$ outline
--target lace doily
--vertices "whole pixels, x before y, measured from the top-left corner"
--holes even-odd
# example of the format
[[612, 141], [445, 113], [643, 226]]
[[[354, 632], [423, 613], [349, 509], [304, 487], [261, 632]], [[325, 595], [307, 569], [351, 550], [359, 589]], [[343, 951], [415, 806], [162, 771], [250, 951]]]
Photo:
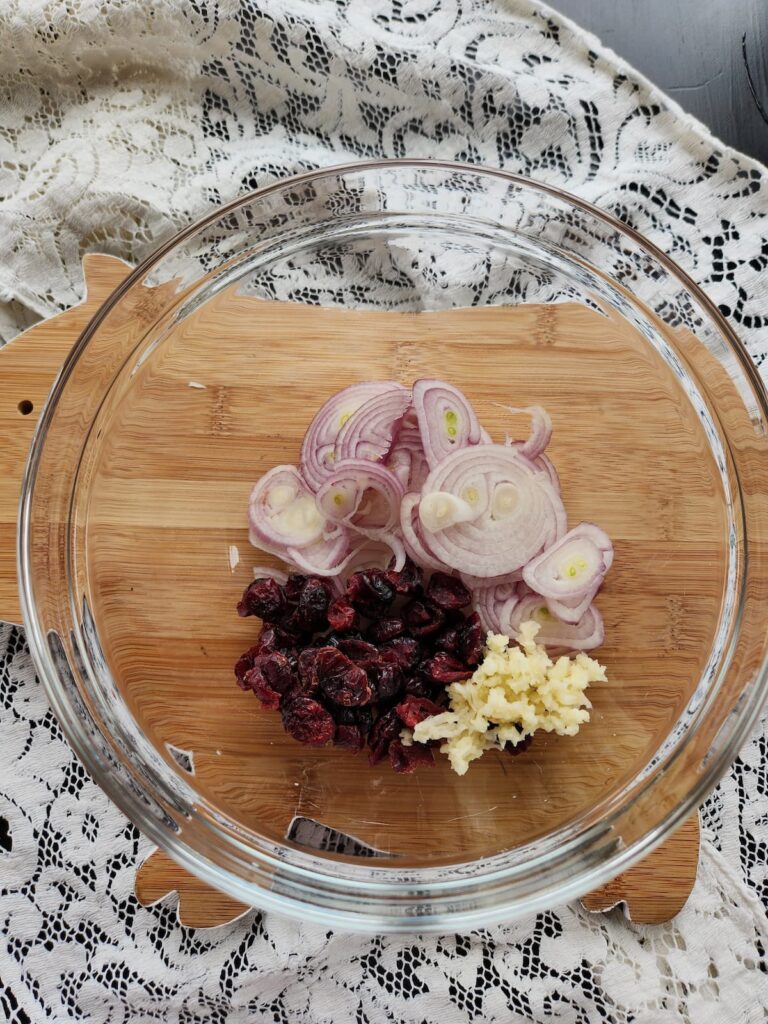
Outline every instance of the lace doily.
[[[163, 0], [1, 0], [0, 7], [0, 337], [7, 340], [29, 324], [80, 300], [82, 253], [101, 250], [137, 262], [182, 225], [238, 193], [300, 169], [369, 156], [447, 157], [506, 167], [567, 188], [620, 216], [667, 250], [719, 302], [761, 365], [768, 349], [768, 172], [724, 147], [596, 41], [543, 6], [519, 0]], [[134, 872], [149, 847], [83, 772], [66, 744], [37, 683], [21, 630], [3, 625], [0, 640], [0, 1007], [12, 1024], [44, 1021], [307, 1024], [471, 1024], [476, 1021], [641, 1024], [762, 1024], [768, 1014], [768, 924], [768, 732], [763, 724], [704, 808], [705, 839], [696, 889], [684, 912], [668, 926], [647, 929], [627, 922], [619, 911], [592, 917], [573, 905], [468, 936], [352, 939], [254, 912], [222, 930], [192, 931], [176, 924], [174, 897], [146, 910], [132, 896]]]

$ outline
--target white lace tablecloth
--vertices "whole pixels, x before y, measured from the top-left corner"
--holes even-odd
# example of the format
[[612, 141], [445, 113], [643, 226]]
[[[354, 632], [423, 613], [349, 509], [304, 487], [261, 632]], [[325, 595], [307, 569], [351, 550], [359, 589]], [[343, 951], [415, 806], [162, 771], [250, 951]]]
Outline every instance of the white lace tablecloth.
[[[7, 0], [0, 0], [0, 336], [6, 341], [26, 325], [80, 300], [82, 253], [109, 252], [135, 262], [184, 224], [243, 191], [301, 169], [369, 156], [447, 157], [501, 166], [562, 186], [616, 214], [666, 249], [718, 302], [761, 365], [768, 350], [768, 171], [723, 146], [596, 41], [544, 6], [520, 0]], [[768, 1016], [768, 923], [768, 734], [763, 724], [703, 810], [705, 837], [697, 886], [685, 911], [667, 927], [647, 928], [628, 923], [619, 912], [593, 917], [572, 905], [467, 936], [360, 939], [255, 913], [223, 929], [196, 932], [176, 924], [174, 897], [146, 910], [132, 896], [134, 872], [148, 845], [88, 778], [64, 741], [34, 674], [21, 629], [0, 625], [0, 1015], [16, 1024], [41, 1021], [314, 1024], [471, 1024], [557, 1021], [563, 1024], [762, 1024]]]

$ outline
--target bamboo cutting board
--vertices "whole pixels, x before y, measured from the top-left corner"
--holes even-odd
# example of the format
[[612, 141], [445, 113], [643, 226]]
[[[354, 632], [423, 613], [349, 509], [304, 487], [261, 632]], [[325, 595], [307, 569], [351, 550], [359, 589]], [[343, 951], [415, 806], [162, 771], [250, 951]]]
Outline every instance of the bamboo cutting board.
[[[54, 377], [72, 345], [98, 307], [129, 271], [125, 264], [109, 257], [91, 256], [84, 260], [87, 294], [82, 304], [33, 328], [0, 352], [0, 427], [4, 462], [0, 490], [0, 618], [18, 622], [20, 618], [16, 589], [14, 535], [21, 474], [35, 422]], [[196, 397], [208, 405], [210, 440], [221, 460], [231, 459], [235, 477], [249, 456], [248, 447], [238, 450], [237, 440], [250, 398], [226, 380], [228, 352], [236, 348], [239, 326], [246, 322], [251, 333], [262, 316], [278, 347], [282, 336], [288, 341], [315, 324], [316, 312], [297, 305], [270, 303], [244, 298], [249, 305], [236, 314], [213, 322], [205, 307], [192, 327], [186, 327], [186, 343], [217, 338], [217, 371], [222, 383], [213, 383]], [[605, 910], [622, 902], [633, 921], [655, 923], [670, 919], [683, 906], [695, 879], [699, 842], [698, 819], [696, 815], [642, 863], [582, 900], [588, 910]], [[352, 314], [343, 310], [322, 310], [322, 330], [311, 344], [351, 336], [350, 316], [375, 318], [376, 330], [398, 336], [396, 371], [406, 378], [417, 376], [426, 358], [418, 340], [422, 325], [431, 339], [438, 324], [439, 342], [430, 341], [429, 358], [440, 363], [440, 345], [447, 355], [454, 334], [462, 335], [471, 316], [473, 335], [503, 344], [513, 326], [510, 311], [504, 307], [435, 314]], [[199, 882], [159, 851], [141, 865], [136, 878], [136, 895], [147, 905], [176, 890], [179, 895], [179, 916], [183, 924], [206, 928], [231, 920], [248, 909]], [[557, 342], [565, 311], [550, 307], [529, 307], [517, 313], [541, 350]], [[97, 512], [115, 527], [114, 517], [136, 491], [124, 486], [129, 468], [113, 453], [110, 501]], [[152, 488], [173, 495], [175, 458], [172, 442], [153, 451]], [[196, 753], [196, 765], [201, 781], [225, 770], [205, 749], [206, 736], [190, 721], [188, 743]], [[677, 634], [680, 679], [690, 675], [696, 663], [696, 635]], [[141, 701], [141, 679], [153, 666], [126, 662], [126, 674], [137, 673], [133, 698]], [[205, 497], [187, 526], [194, 531], [196, 515], [208, 515], [204, 544], [219, 511], [217, 507], [207, 514]], [[562, 747], [564, 757], [576, 764], [589, 752], [588, 737], [580, 756], [578, 746]], [[174, 404], [194, 400], [194, 391], [180, 396], [168, 389], [169, 417]], [[210, 345], [200, 345], [200, 373], [204, 373], [210, 359]], [[578, 352], [573, 364], [574, 376], [582, 379], [585, 354]], [[341, 773], [359, 770], [349, 759], [339, 763]], [[104, 543], [110, 544], [119, 530], [104, 531]], [[268, 377], [271, 368], [267, 357], [258, 371]], [[629, 533], [639, 528], [630, 508]], [[211, 491], [211, 502], [216, 505], [218, 483]], [[564, 458], [566, 491], [568, 486], [568, 459]], [[582, 408], [589, 406], [589, 396], [581, 396]], [[482, 841], [468, 833], [466, 843]], [[670, 679], [676, 670], [670, 654]], [[148, 728], [157, 728], [157, 721], [148, 719]], [[282, 444], [276, 431], [275, 451]], [[243, 429], [244, 445], [252, 443]], [[219, 532], [231, 529], [225, 521]], [[645, 693], [645, 706], [653, 706]]]

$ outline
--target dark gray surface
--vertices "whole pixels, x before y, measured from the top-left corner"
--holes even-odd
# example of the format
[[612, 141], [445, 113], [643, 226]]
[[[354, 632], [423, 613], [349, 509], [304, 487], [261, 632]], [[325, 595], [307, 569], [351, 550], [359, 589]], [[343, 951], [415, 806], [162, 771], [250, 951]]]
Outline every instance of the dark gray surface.
[[746, 35], [746, 53], [758, 99], [768, 112], [768, 0], [550, 0], [552, 6], [598, 36], [603, 43], [627, 60], [708, 127], [725, 142], [768, 164], [768, 128], [751, 93], [742, 52], [742, 38]]

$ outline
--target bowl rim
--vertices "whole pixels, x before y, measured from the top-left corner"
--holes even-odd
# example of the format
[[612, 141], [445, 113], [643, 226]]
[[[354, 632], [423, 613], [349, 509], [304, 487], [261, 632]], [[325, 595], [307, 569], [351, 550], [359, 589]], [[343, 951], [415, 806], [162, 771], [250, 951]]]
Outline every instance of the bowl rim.
[[[388, 915], [383, 904], [367, 914], [335, 907], [312, 905], [300, 898], [277, 893], [233, 875], [183, 841], [178, 840], [135, 800], [101, 762], [78, 728], [47, 643], [36, 608], [30, 559], [31, 521], [36, 476], [45, 439], [58, 399], [88, 342], [123, 296], [169, 253], [213, 223], [244, 206], [287, 188], [342, 174], [395, 169], [438, 170], [485, 176], [545, 195], [583, 211], [629, 239], [652, 256], [688, 290], [713, 323], [738, 360], [765, 417], [768, 421], [768, 392], [744, 344], [717, 307], [692, 278], [653, 242], [600, 207], [561, 188], [503, 169], [455, 161], [412, 158], [354, 161], [324, 166], [281, 178], [219, 206], [167, 239], [122, 280], [92, 316], [65, 359], [36, 424], [23, 476], [17, 530], [17, 567], [22, 615], [33, 660], [49, 701], [74, 752], [107, 795], [134, 824], [173, 859], [206, 882], [249, 904], [257, 897], [259, 907], [327, 925], [363, 932], [395, 932], [463, 930], [506, 920], [551, 906], [553, 897], [560, 901], [575, 898], [617, 875], [646, 856], [674, 832], [714, 788], [750, 732], [768, 696], [768, 657], [764, 658], [756, 673], [749, 698], [739, 710], [726, 746], [708, 762], [694, 785], [656, 824], [628, 846], [613, 843], [610, 852], [598, 862], [538, 892], [519, 908], [516, 900], [438, 914], [433, 917]], [[494, 880], [494, 873], [483, 873], [477, 880]], [[644, 784], [649, 787], [655, 781], [652, 775]], [[381, 882], [366, 888], [376, 890]]]

